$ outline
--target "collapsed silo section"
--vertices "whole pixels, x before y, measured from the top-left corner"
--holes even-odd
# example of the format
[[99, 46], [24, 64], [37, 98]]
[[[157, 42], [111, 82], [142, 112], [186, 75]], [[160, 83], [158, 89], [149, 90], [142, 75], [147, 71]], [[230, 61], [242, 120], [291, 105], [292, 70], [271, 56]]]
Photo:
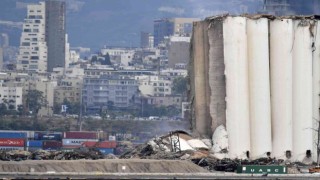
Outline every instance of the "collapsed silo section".
[[247, 19], [247, 35], [249, 70], [249, 81], [250, 103], [250, 109], [251, 147], [251, 158], [256, 159], [265, 156], [270, 155], [272, 150], [271, 129], [271, 104], [270, 100], [269, 61], [269, 24], [268, 19], [264, 18], [261, 18], [256, 20], [251, 19]]
[[228, 134], [229, 144], [229, 158], [238, 158], [242, 159], [247, 158], [250, 150], [250, 133], [249, 110], [249, 95], [248, 72], [247, 38], [246, 31], [246, 18], [242, 17], [229, 17], [224, 20], [223, 25], [224, 49], [225, 72], [226, 80], [226, 100], [227, 104], [226, 113], [226, 120], [227, 118], [226, 126]]
[[271, 106], [272, 128], [272, 152], [275, 157], [283, 159], [291, 157], [292, 149], [292, 63], [293, 33], [293, 23], [291, 19], [276, 19], [270, 22], [270, 55], [271, 99]]
[[293, 160], [302, 161], [306, 157], [306, 153], [308, 153], [308, 156], [311, 155], [312, 145], [312, 78], [312, 50], [313, 38], [311, 32], [313, 21], [311, 20], [294, 20], [293, 29], [294, 27], [293, 58], [293, 102], [292, 107], [293, 117]]
[[204, 21], [200, 22], [195, 22], [193, 28], [192, 43], [191, 52], [190, 65], [189, 77], [190, 75], [191, 95], [193, 97], [189, 97], [191, 100], [191, 109], [193, 109], [192, 118], [192, 126], [193, 131], [196, 135], [204, 137], [204, 136], [211, 137], [212, 133], [210, 125], [211, 121], [208, 111], [208, 92], [207, 94], [208, 86], [208, 41], [207, 29], [208, 27], [208, 22]]
[[225, 72], [224, 58], [223, 31], [223, 17], [219, 17], [210, 21], [208, 29], [209, 49], [209, 71], [208, 75], [209, 83], [210, 91], [209, 89], [210, 95], [210, 104], [209, 108], [212, 121], [211, 127], [213, 132], [221, 125], [226, 126], [226, 103], [225, 99], [226, 95]]
[[314, 34], [313, 39], [314, 37], [314, 46], [312, 47], [313, 51], [313, 68], [312, 72], [313, 78], [313, 109], [313, 137], [313, 146], [312, 153], [313, 159], [316, 163], [317, 159], [317, 146], [318, 138], [319, 122], [320, 119], [319, 114], [320, 100], [319, 102], [320, 90], [320, 40], [320, 25], [319, 21], [316, 21], [313, 32]]

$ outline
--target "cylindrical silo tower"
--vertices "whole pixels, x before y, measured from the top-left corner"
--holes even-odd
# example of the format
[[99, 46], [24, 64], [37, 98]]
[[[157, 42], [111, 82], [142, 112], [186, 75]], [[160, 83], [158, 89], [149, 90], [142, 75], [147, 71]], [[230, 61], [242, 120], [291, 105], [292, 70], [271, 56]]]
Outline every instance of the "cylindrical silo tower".
[[224, 49], [226, 84], [226, 101], [227, 105], [226, 112], [226, 121], [229, 143], [229, 154], [230, 158], [246, 158], [247, 153], [250, 151], [250, 133], [249, 110], [249, 95], [248, 72], [247, 38], [246, 27], [246, 17], [229, 17], [224, 20], [223, 25]]
[[256, 20], [250, 19], [247, 20], [247, 35], [249, 70], [249, 75], [250, 109], [250, 121], [251, 143], [251, 154], [252, 160], [267, 155], [267, 151], [271, 153], [272, 149], [271, 130], [271, 104], [270, 100], [269, 59], [269, 42], [268, 19], [264, 18], [261, 18]]
[[302, 161], [306, 155], [306, 151], [312, 151], [312, 120], [312, 63], [312, 50], [313, 38], [310, 31], [312, 20], [294, 20], [293, 57], [293, 99], [292, 109], [293, 115], [293, 160]]
[[[314, 33], [314, 38], [313, 57], [313, 69], [312, 73], [313, 77], [313, 129], [314, 129], [318, 130], [319, 126], [319, 121], [320, 119], [319, 114], [320, 100], [319, 102], [320, 94], [320, 45], [320, 25], [319, 21], [317, 21], [313, 31]], [[313, 149], [312, 154], [314, 162], [315, 161], [317, 161], [317, 147], [316, 143], [318, 140], [318, 135], [317, 131], [313, 131]]]
[[289, 158], [292, 150], [292, 65], [293, 53], [292, 53], [294, 33], [293, 30], [293, 23], [291, 19], [277, 19], [270, 21], [270, 56], [271, 100], [271, 107], [272, 129], [272, 151], [273, 155], [277, 158], [286, 158], [286, 151]]

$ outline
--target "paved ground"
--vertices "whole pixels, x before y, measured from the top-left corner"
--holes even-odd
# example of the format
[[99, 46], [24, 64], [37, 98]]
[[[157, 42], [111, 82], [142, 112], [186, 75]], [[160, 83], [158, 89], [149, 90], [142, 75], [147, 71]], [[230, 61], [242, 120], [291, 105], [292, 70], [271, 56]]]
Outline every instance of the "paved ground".
[[275, 179], [280, 180], [303, 179], [308, 179], [313, 180], [320, 179], [320, 175], [306, 175], [302, 174], [298, 175], [270, 175], [267, 177], [261, 177], [261, 175], [253, 175], [255, 176], [239, 174], [231, 173], [171, 173], [97, 173], [99, 172], [91, 173], [60, 173], [48, 172], [46, 173], [0, 173], [0, 178], [5, 179], [7, 178], [12, 179], [260, 179]]

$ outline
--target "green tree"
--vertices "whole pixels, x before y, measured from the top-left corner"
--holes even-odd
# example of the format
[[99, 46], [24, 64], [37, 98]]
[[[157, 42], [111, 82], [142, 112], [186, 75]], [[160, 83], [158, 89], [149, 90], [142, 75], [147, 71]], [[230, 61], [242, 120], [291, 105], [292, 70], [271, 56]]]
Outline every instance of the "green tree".
[[29, 111], [31, 111], [34, 116], [37, 116], [38, 113], [41, 108], [42, 107], [46, 105], [47, 103], [43, 95], [43, 92], [36, 90], [30, 90], [27, 95], [26, 100], [26, 101]]
[[23, 105], [18, 105], [17, 109], [18, 113], [20, 116], [23, 115], [25, 110]]
[[111, 61], [110, 60], [110, 56], [108, 52], [104, 57], [104, 61], [101, 62], [102, 65], [112, 65]]
[[[79, 114], [80, 112], [80, 103], [78, 102], [70, 102], [69, 100], [65, 99], [64, 100], [62, 104], [67, 106], [67, 113], [70, 114]], [[59, 110], [58, 114], [60, 112], [61, 106], [60, 104], [59, 106]]]
[[107, 101], [107, 106], [108, 110], [113, 110], [114, 108], [114, 102], [112, 101]]
[[91, 60], [91, 64], [95, 64], [98, 60], [97, 56], [92, 56]]
[[7, 114], [7, 108], [6, 104], [2, 103], [0, 105], [0, 116], [3, 116]]
[[173, 82], [172, 88], [173, 94], [179, 94], [183, 95], [186, 94], [187, 90], [187, 78], [185, 77], [178, 77], [174, 79]]

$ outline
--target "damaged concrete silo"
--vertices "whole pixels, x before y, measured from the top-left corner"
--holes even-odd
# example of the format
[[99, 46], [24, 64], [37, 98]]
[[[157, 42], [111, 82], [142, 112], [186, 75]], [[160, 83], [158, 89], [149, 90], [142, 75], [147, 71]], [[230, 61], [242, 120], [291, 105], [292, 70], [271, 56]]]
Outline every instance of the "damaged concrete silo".
[[189, 97], [191, 104], [191, 117], [194, 131], [197, 135], [210, 137], [216, 128], [220, 125], [226, 126], [228, 134], [229, 148], [229, 158], [245, 158], [249, 156], [253, 159], [269, 155], [278, 158], [287, 158], [302, 161], [305, 157], [310, 155], [311, 150], [315, 151], [315, 139], [312, 135], [312, 130], [316, 124], [313, 125], [313, 119], [319, 120], [319, 104], [320, 36], [318, 36], [320, 30], [319, 20], [313, 17], [238, 16], [220, 16], [207, 19], [203, 21], [194, 23], [191, 51], [191, 59], [189, 73], [191, 87]]

